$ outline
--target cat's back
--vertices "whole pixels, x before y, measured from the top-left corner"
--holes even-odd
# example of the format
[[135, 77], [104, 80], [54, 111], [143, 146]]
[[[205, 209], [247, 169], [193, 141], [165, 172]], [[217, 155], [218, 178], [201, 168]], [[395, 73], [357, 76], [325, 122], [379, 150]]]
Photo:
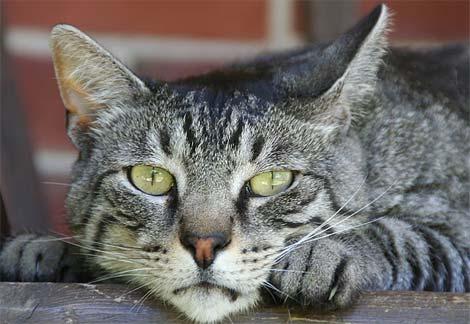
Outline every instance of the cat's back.
[[[392, 184], [403, 192], [407, 192], [414, 188], [422, 187], [430, 190], [428, 194], [443, 197], [454, 207], [460, 208], [468, 206], [468, 189], [470, 140], [469, 121], [470, 104], [469, 85], [469, 46], [461, 44], [425, 49], [392, 48], [385, 56], [377, 84], [377, 99], [364, 114], [366, 122], [357, 129], [366, 152], [368, 169], [379, 191]], [[412, 212], [417, 199], [413, 198], [409, 203], [402, 202], [403, 208], [409, 207]]]
[[385, 57], [383, 67], [379, 73], [379, 79], [382, 84], [382, 89], [389, 99], [408, 100], [410, 96], [420, 103], [428, 99], [436, 103], [440, 102], [464, 119], [468, 119], [468, 115], [470, 111], [470, 44], [452, 44], [450, 45], [414, 49], [404, 48], [391, 48]]

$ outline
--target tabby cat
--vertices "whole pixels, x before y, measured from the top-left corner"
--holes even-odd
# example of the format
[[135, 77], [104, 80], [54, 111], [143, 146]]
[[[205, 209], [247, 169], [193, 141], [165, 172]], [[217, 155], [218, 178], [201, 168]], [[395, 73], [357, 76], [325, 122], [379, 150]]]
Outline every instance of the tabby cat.
[[111, 278], [124, 278], [152, 292], [157, 297], [173, 305], [193, 321], [213, 322], [256, 306], [265, 288], [280, 297], [313, 307], [330, 308], [348, 306], [362, 290], [397, 290], [470, 291], [469, 137], [469, 46], [459, 45], [423, 50], [400, 49], [387, 47], [388, 9], [381, 5], [337, 40], [278, 55], [266, 56], [204, 75], [173, 82], [143, 81], [90, 38], [72, 26], [58, 25], [52, 30], [51, 45], [60, 92], [67, 111], [67, 133], [79, 151], [66, 204], [76, 241], [70, 244], [29, 234], [7, 242], [0, 257], [3, 280], [74, 280], [84, 269], [72, 248], [79, 246], [95, 276], [103, 271]]

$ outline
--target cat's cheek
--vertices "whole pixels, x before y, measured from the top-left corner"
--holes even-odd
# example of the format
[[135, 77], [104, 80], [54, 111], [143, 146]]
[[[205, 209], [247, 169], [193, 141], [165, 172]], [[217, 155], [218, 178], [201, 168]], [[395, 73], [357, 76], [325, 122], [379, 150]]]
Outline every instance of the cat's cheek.
[[260, 297], [259, 292], [255, 291], [248, 294], [239, 295], [239, 297], [234, 301], [227, 297], [225, 294], [216, 292], [209, 294], [196, 290], [189, 290], [183, 294], [167, 296], [169, 298], [164, 298], [172, 304], [189, 319], [193, 321], [205, 323], [208, 322], [217, 322], [226, 318], [227, 316], [245, 311], [255, 307]]

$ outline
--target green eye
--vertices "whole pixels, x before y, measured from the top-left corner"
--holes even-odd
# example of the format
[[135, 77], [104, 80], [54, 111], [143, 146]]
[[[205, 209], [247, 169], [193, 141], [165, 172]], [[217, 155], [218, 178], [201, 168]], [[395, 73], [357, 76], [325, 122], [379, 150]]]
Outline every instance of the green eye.
[[137, 165], [132, 167], [130, 171], [130, 177], [131, 181], [137, 188], [145, 193], [156, 196], [165, 194], [173, 187], [174, 183], [174, 177], [167, 171], [161, 168], [152, 166], [144, 165]]
[[293, 179], [293, 175], [292, 171], [270, 171], [259, 174], [254, 177], [250, 179], [249, 184], [251, 191], [255, 194], [261, 196], [271, 196], [279, 193], [287, 189], [292, 183]]

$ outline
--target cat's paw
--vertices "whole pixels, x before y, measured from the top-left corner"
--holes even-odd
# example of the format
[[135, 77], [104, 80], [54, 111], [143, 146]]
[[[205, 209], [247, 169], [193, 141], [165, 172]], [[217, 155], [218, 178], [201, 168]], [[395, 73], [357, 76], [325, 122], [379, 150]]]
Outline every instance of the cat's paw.
[[364, 260], [352, 252], [347, 250], [343, 243], [328, 239], [324, 239], [301, 245], [281, 259], [271, 277], [271, 282], [280, 290], [278, 296], [287, 300], [291, 299], [304, 305], [309, 305], [324, 309], [339, 308], [350, 305], [365, 286]]
[[0, 253], [0, 279], [3, 281], [11, 281], [70, 282], [77, 281], [80, 275], [80, 266], [77, 257], [75, 247], [65, 243], [51, 236], [41, 236], [33, 234], [24, 234], [16, 237], [5, 243]]

